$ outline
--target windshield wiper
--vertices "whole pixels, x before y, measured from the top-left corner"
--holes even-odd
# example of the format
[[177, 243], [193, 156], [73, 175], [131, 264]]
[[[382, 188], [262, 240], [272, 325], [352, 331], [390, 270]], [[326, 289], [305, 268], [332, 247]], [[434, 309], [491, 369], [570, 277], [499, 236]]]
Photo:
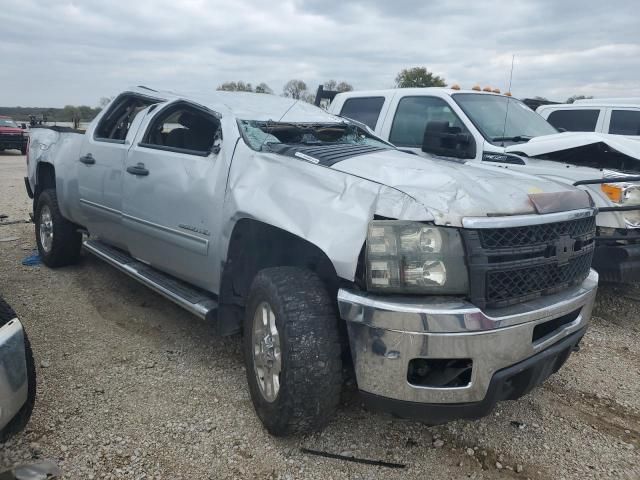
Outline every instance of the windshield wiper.
[[494, 137], [492, 138], [492, 142], [503, 141], [526, 142], [527, 142], [533, 138], [535, 138], [531, 136], [521, 135], [516, 135], [518, 136], [504, 137]]

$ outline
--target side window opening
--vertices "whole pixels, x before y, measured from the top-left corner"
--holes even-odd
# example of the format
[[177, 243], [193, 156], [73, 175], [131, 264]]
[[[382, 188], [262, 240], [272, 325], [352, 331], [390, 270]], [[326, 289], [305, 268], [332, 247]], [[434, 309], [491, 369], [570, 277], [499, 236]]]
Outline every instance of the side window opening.
[[574, 110], [564, 109], [551, 112], [547, 120], [550, 124], [559, 129], [564, 129], [565, 131], [582, 132], [590, 132], [595, 131], [600, 111], [597, 109], [576, 109]]
[[434, 97], [406, 97], [401, 99], [398, 105], [391, 129], [389, 141], [395, 145], [401, 147], [419, 148], [422, 146], [426, 128], [430, 124], [444, 130], [449, 134], [466, 133], [467, 129], [456, 114], [444, 100]]
[[222, 137], [220, 121], [208, 112], [187, 104], [180, 103], [169, 107], [154, 120], [148, 129], [140, 145], [145, 147], [162, 149], [203, 156], [208, 156], [211, 152], [218, 153]]
[[640, 135], [640, 111], [628, 110], [613, 110], [611, 114], [609, 133], [611, 134], [615, 134], [631, 136], [636, 136]]
[[375, 129], [379, 115], [385, 100], [385, 97], [357, 97], [347, 99], [343, 105], [341, 110], [340, 115], [363, 123], [373, 130]]
[[160, 100], [132, 95], [127, 95], [115, 102], [101, 120], [96, 129], [94, 137], [99, 140], [103, 140], [120, 142], [124, 142], [130, 127], [134, 119], [139, 112], [151, 105], [158, 103]]

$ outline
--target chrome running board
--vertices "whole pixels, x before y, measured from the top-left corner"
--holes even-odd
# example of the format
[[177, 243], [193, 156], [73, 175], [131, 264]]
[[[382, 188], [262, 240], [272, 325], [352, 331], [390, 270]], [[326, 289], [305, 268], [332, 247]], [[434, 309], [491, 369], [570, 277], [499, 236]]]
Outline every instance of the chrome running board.
[[190, 312], [203, 319], [214, 321], [218, 304], [214, 295], [190, 285], [167, 274], [153, 268], [133, 258], [125, 252], [109, 246], [97, 240], [84, 240], [83, 245], [84, 249], [110, 264]]

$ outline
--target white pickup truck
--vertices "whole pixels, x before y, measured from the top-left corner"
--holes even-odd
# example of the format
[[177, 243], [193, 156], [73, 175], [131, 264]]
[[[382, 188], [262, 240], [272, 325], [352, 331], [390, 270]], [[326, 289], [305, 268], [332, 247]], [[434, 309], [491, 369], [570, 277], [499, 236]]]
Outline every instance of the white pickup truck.
[[577, 100], [571, 104], [553, 104], [543, 105], [537, 108], [536, 112], [557, 128], [565, 131], [590, 132], [597, 132], [605, 134], [625, 136], [630, 139], [640, 140], [640, 98], [604, 98], [602, 99], [587, 99]]
[[33, 198], [36, 241], [44, 263], [53, 268], [76, 262], [83, 248], [209, 322], [221, 334], [244, 332], [243, 348], [250, 394], [258, 415], [271, 434], [282, 435], [322, 428], [339, 402], [344, 362], [353, 362], [358, 386], [367, 403], [400, 416], [417, 417], [432, 423], [484, 415], [500, 400], [518, 398], [559, 369], [586, 331], [597, 288], [597, 275], [590, 267], [594, 250], [595, 210], [588, 194], [571, 186], [498, 168], [482, 168], [403, 153], [356, 124], [299, 101], [262, 94], [216, 92], [200, 98], [138, 87], [119, 94], [84, 132], [34, 128], [28, 154], [27, 192]]
[[625, 282], [640, 280], [640, 156], [640, 142], [621, 137], [588, 132], [560, 132], [522, 102], [509, 96], [485, 92], [444, 88], [406, 88], [338, 93], [327, 111], [365, 123], [378, 135], [403, 150], [423, 156], [479, 165], [491, 165], [548, 178], [588, 189], [599, 210], [597, 217], [598, 232], [594, 266], [603, 280]]

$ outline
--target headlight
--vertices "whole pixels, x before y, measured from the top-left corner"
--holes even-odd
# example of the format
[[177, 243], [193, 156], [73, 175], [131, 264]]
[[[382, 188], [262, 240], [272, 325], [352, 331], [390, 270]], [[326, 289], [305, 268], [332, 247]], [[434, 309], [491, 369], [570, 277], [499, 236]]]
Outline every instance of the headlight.
[[[640, 207], [640, 185], [635, 184], [621, 183], [619, 184], [602, 184], [601, 189], [613, 202], [619, 205], [638, 205], [639, 209]], [[639, 210], [622, 211], [621, 213], [628, 227], [640, 227], [640, 209]]]
[[455, 228], [442, 228], [415, 222], [394, 220], [373, 221], [369, 224], [366, 247], [367, 285], [369, 290], [393, 292], [464, 294], [468, 292], [468, 274], [465, 262], [464, 251], [460, 234]]

